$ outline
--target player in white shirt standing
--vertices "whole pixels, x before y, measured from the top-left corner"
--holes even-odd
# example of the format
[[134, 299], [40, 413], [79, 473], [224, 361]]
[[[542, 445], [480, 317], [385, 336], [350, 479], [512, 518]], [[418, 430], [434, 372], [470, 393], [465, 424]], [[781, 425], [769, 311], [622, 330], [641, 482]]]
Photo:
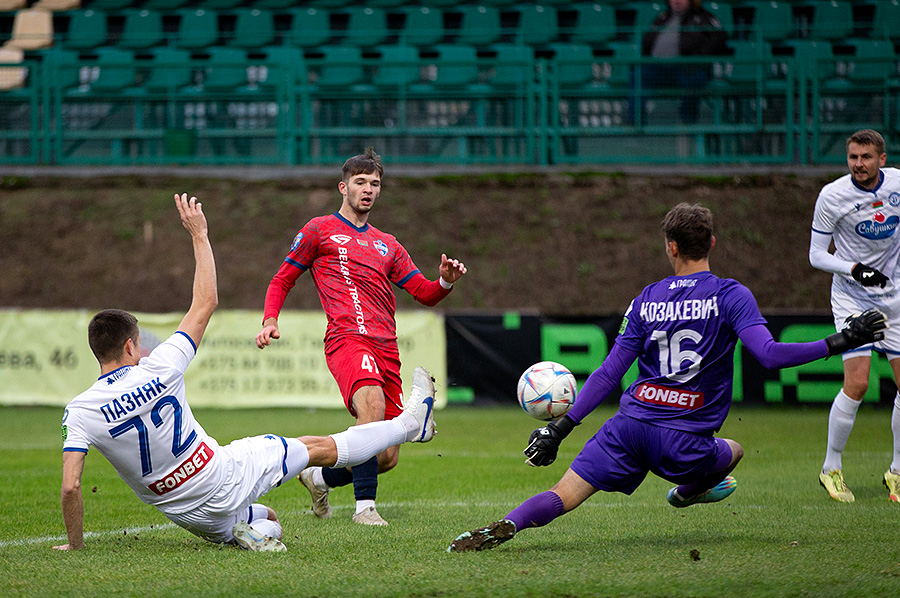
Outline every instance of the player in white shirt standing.
[[[900, 169], [884, 168], [886, 161], [885, 144], [881, 135], [874, 130], [864, 129], [856, 132], [846, 140], [847, 160], [850, 173], [823, 187], [817, 199], [813, 218], [809, 256], [811, 266], [834, 273], [831, 300], [835, 325], [839, 330], [848, 316], [876, 307], [886, 314], [890, 328], [884, 331], [884, 340], [843, 353], [844, 380], [842, 389], [835, 398], [830, 412], [826, 454], [819, 480], [834, 500], [851, 503], [855, 498], [843, 479], [841, 457], [853, 426], [858, 408], [867, 390], [872, 348], [884, 352], [888, 358], [897, 384], [900, 388], [900, 231]], [[900, 502], [900, 391], [895, 398], [891, 421], [893, 436], [893, 460], [883, 479], [892, 501]], [[836, 249], [834, 254], [829, 253], [829, 245], [833, 238]]]
[[347, 431], [325, 437], [284, 438], [273, 434], [237, 440], [222, 447], [195, 420], [185, 395], [184, 374], [194, 355], [218, 302], [216, 269], [205, 216], [197, 199], [183, 194], [174, 198], [184, 226], [191, 234], [196, 265], [191, 306], [175, 333], [142, 360], [137, 318], [121, 310], [103, 310], [92, 319], [88, 329], [89, 342], [102, 370], [97, 383], [68, 403], [63, 420], [63, 473], [61, 503], [69, 543], [53, 547], [62, 551], [84, 548], [81, 482], [86, 453], [91, 445], [98, 449], [142, 501], [159, 509], [166, 517], [192, 533], [211, 542], [234, 543], [251, 550], [283, 551], [282, 530], [273, 509], [254, 502], [268, 491], [293, 478], [308, 466], [353, 466], [387, 449], [405, 442], [427, 442], [433, 435], [433, 383], [426, 369], [416, 368], [409, 400], [401, 415], [392, 420], [351, 427]]

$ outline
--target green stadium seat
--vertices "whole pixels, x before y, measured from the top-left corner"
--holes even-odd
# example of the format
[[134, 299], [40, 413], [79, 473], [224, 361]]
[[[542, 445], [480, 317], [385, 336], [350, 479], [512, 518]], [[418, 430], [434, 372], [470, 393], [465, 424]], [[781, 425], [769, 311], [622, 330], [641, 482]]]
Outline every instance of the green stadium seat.
[[234, 35], [230, 45], [242, 48], [258, 48], [271, 44], [275, 36], [275, 27], [273, 14], [267, 10], [260, 10], [255, 8], [235, 11], [236, 21]]
[[204, 48], [215, 45], [219, 39], [218, 16], [216, 12], [204, 9], [187, 10], [181, 13], [176, 38], [176, 45], [182, 48], [195, 49]]
[[332, 88], [343, 88], [348, 89], [352, 86], [363, 82], [364, 73], [361, 49], [356, 46], [335, 45], [337, 46], [325, 46], [321, 48], [324, 58], [316, 83], [319, 87]]
[[135, 85], [137, 72], [134, 55], [131, 51], [115, 48], [106, 47], [97, 49], [99, 73], [97, 77], [90, 85], [90, 92], [108, 94], [119, 92]]
[[405, 18], [403, 27], [400, 33], [400, 42], [416, 46], [429, 46], [441, 42], [444, 37], [443, 15], [441, 10], [432, 7], [422, 6], [415, 6], [405, 11]]
[[895, 39], [900, 38], [900, 29], [897, 25], [900, 21], [900, 0], [879, 0], [874, 6], [872, 37], [891, 39]]
[[114, 11], [129, 8], [137, 4], [136, 0], [90, 0], [88, 7], [93, 10], [104, 11]]
[[[756, 64], [749, 61], [772, 59], [772, 48], [767, 42], [731, 40], [727, 43], [733, 51], [733, 58], [740, 61], [736, 62], [731, 62], [723, 75], [730, 85], [751, 86], [768, 77], [770, 63], [762, 64]], [[739, 62], [745, 60], [746, 62]]]
[[52, 80], [53, 86], [64, 91], [77, 87], [80, 83], [80, 74], [79, 57], [78, 52], [58, 46], [47, 50], [43, 57], [54, 74]]
[[121, 38], [117, 45], [129, 49], [141, 49], [151, 47], [160, 43], [163, 38], [163, 32], [162, 15], [157, 11], [143, 10], [130, 10], [125, 13], [125, 19]]
[[189, 0], [144, 0], [141, 6], [146, 9], [160, 11], [160, 12], [171, 11], [182, 8], [187, 4]]
[[797, 64], [810, 79], [817, 78], [822, 83], [826, 83], [834, 77], [836, 67], [832, 61], [834, 56], [831, 44], [827, 41], [815, 40], [788, 40], [784, 43], [793, 50], [792, 56]]
[[252, 4], [253, 8], [265, 9], [286, 9], [295, 6], [296, 2], [293, 0], [255, 0]]
[[813, 2], [813, 19], [810, 23], [809, 38], [825, 40], [842, 40], [853, 34], [853, 19], [851, 3], [835, 0]]
[[234, 91], [248, 84], [247, 71], [247, 56], [245, 51], [241, 49], [228, 47], [214, 47], [206, 49], [209, 54], [209, 59], [203, 78], [202, 91], [223, 92]]
[[754, 10], [752, 39], [771, 42], [784, 40], [791, 37], [793, 29], [792, 12], [790, 4], [785, 1], [776, 1], [759, 2], [753, 5]]
[[501, 33], [500, 13], [496, 7], [480, 5], [464, 5], [458, 8], [462, 16], [460, 29], [457, 33], [456, 43], [468, 45], [485, 45], [497, 41]]
[[640, 2], [635, 2], [625, 5], [626, 8], [634, 11], [634, 17], [633, 30], [635, 34], [635, 39], [640, 40], [643, 35], [649, 30], [653, 22], [666, 8], [666, 2], [655, 2], [644, 1]]
[[343, 43], [363, 47], [374, 46], [384, 41], [388, 34], [386, 13], [382, 9], [359, 6], [347, 10], [348, 20]]
[[604, 82], [609, 88], [630, 88], [631, 84], [631, 74], [633, 62], [641, 59], [640, 48], [638, 44], [631, 42], [612, 42], [608, 45], [612, 50], [614, 59], [621, 62], [609, 63], [611, 68], [605, 73]]
[[420, 78], [419, 61], [419, 53], [417, 47], [406, 45], [391, 45], [379, 47], [380, 57], [374, 79], [375, 85], [382, 88], [401, 89], [418, 82]]
[[429, 7], [435, 7], [439, 8], [448, 7], [457, 7], [459, 4], [459, 0], [428, 0], [425, 4]]
[[592, 48], [586, 44], [558, 43], [550, 46], [553, 52], [553, 61], [556, 67], [556, 79], [559, 86], [564, 87], [583, 86], [594, 80], [594, 57]]
[[176, 91], [188, 87], [192, 82], [191, 55], [187, 50], [165, 47], [151, 49], [151, 59], [148, 65], [149, 69], [143, 83], [143, 88], [148, 92]]
[[477, 82], [478, 76], [478, 66], [477, 53], [474, 47], [461, 44], [441, 44], [436, 47], [438, 54], [435, 64], [437, 68], [435, 79], [431, 82], [435, 87], [449, 89], [460, 90]]
[[848, 67], [847, 78], [855, 84], [883, 84], [898, 77], [897, 58], [892, 41], [881, 39], [860, 39], [847, 42], [854, 48], [854, 55]]
[[720, 23], [723, 30], [730, 36], [734, 35], [734, 22], [732, 6], [726, 2], [721, 1], [704, 3], [703, 8], [715, 16]]
[[205, 9], [217, 11], [234, 8], [240, 5], [243, 0], [203, 0], [200, 4]]
[[377, 8], [394, 8], [399, 7], [405, 4], [407, 0], [368, 0], [365, 4], [370, 7]]
[[259, 75], [256, 82], [260, 86], [266, 88], [275, 88], [279, 82], [279, 77], [292, 75], [294, 85], [305, 85], [307, 81], [307, 71], [303, 52], [298, 48], [287, 46], [272, 46], [264, 49], [266, 70], [264, 75]]
[[329, 15], [327, 11], [315, 8], [306, 8], [290, 12], [292, 17], [289, 35], [289, 40], [291, 45], [304, 48], [314, 48], [328, 43], [332, 36], [329, 19]]
[[106, 13], [93, 10], [79, 10], [68, 12], [69, 22], [64, 44], [67, 48], [78, 49], [90, 49], [103, 45], [107, 40], [107, 18]]
[[492, 87], [507, 88], [523, 88], [534, 78], [535, 60], [534, 51], [532, 47], [522, 44], [493, 44], [490, 48], [496, 55], [493, 61], [493, 73], [488, 82]]
[[517, 7], [519, 19], [517, 28], [516, 41], [521, 44], [534, 45], [543, 45], [555, 41], [559, 35], [556, 7], [533, 4], [524, 4]]
[[306, 3], [313, 8], [338, 8], [348, 6], [354, 4], [353, 0], [310, 0]]
[[611, 40], [616, 36], [616, 30], [615, 11], [609, 6], [602, 4], [581, 3], [574, 6], [576, 13], [576, 18], [570, 38], [570, 42], [584, 44], [602, 44]]

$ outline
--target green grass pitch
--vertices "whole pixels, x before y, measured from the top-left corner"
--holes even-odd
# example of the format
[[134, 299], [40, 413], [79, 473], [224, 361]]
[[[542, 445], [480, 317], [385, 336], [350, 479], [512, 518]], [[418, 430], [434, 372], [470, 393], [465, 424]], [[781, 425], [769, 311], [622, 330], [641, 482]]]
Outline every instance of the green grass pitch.
[[[664, 501], [668, 483], [650, 476], [632, 497], [602, 493], [545, 528], [528, 530], [492, 552], [450, 555], [444, 551], [455, 535], [499, 518], [528, 497], [549, 488], [560, 477], [575, 454], [613, 410], [602, 406], [564, 443], [557, 463], [541, 470], [524, 466], [522, 451], [536, 422], [513, 408], [452, 408], [437, 413], [439, 435], [430, 444], [404, 446], [399, 467], [380, 479], [379, 511], [391, 524], [386, 529], [351, 525], [352, 489], [333, 491], [334, 519], [320, 522], [309, 513], [308, 493], [296, 482], [274, 490], [261, 501], [279, 511], [288, 553], [252, 553], [205, 543], [171, 524], [155, 510], [139, 502], [96, 450], [89, 453], [83, 483], [87, 550], [62, 554], [49, 548], [65, 540], [58, 498], [61, 466], [60, 409], [0, 407], [0, 596], [302, 596], [306, 597], [581, 596], [897, 596], [900, 591], [900, 504], [890, 503], [880, 480], [891, 459], [890, 411], [862, 407], [844, 457], [844, 473], [858, 500], [851, 505], [831, 501], [816, 481], [826, 440], [826, 409], [734, 409], [721, 434], [742, 443], [746, 456], [735, 472], [738, 490], [724, 502], [674, 510]], [[198, 410], [198, 421], [221, 442], [266, 432], [286, 435], [323, 434], [344, 429], [353, 422], [344, 411], [274, 410]]]

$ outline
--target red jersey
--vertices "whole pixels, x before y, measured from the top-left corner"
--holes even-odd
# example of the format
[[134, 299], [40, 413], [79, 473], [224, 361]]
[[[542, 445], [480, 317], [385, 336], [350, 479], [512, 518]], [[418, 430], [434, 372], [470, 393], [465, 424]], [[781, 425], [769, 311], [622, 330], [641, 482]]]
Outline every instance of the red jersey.
[[404, 248], [393, 236], [385, 233], [368, 224], [356, 227], [338, 213], [311, 219], [298, 233], [285, 260], [268, 286], [265, 303], [264, 318], [278, 317], [288, 293], [303, 272], [310, 271], [328, 322], [325, 338], [326, 352], [332, 340], [349, 335], [362, 335], [379, 343], [396, 344], [395, 299], [391, 283], [403, 288], [422, 304], [433, 306], [451, 292], [443, 288], [438, 281], [429, 281], [421, 274]]

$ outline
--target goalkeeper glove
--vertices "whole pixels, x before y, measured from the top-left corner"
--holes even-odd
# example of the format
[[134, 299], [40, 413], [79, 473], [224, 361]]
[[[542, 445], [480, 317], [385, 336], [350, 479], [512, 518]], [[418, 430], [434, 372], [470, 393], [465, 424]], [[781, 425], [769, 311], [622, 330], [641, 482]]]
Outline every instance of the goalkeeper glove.
[[865, 265], [861, 263], [857, 263], [852, 269], [851, 274], [854, 279], [865, 287], [878, 286], [884, 288], [889, 280], [889, 278], [876, 269]]
[[558, 420], [549, 422], [546, 426], [533, 431], [530, 438], [530, 443], [523, 453], [527, 456], [526, 462], [530, 467], [547, 466], [553, 463], [556, 458], [560, 443], [574, 428], [577, 424], [568, 416], [564, 416]]
[[847, 317], [840, 331], [825, 338], [829, 357], [873, 342], [882, 340], [884, 336], [883, 330], [887, 327], [884, 314], [876, 308], [870, 308], [861, 314]]

